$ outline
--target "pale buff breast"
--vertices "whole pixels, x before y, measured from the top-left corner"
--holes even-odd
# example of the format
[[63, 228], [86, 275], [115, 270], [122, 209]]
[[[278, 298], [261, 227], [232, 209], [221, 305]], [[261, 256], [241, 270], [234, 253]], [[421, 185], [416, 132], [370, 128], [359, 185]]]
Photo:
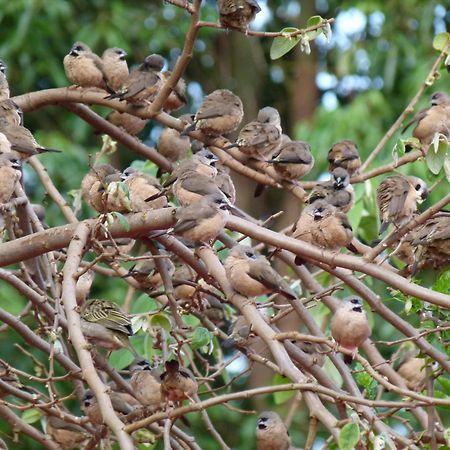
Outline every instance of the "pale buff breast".
[[332, 335], [334, 338], [340, 345], [349, 349], [353, 349], [359, 347], [367, 339], [370, 334], [370, 329], [367, 323], [367, 320], [364, 314], [352, 311], [338, 310], [333, 318], [332, 327]]
[[414, 358], [416, 357], [408, 359], [404, 364], [402, 364], [398, 370], [398, 374], [402, 376], [405, 380], [408, 388], [409, 389], [417, 391], [424, 387], [426, 379], [426, 375], [425, 360], [421, 358]]
[[149, 370], [140, 370], [135, 372], [132, 376], [130, 380], [130, 384], [137, 398], [142, 405], [147, 406], [158, 406], [162, 403], [161, 385], [153, 376]]
[[240, 122], [242, 117], [235, 115], [228, 114], [220, 117], [207, 119], [203, 119], [198, 122], [197, 128], [207, 135], [212, 136], [217, 136], [228, 133], [236, 129]]
[[272, 291], [248, 275], [249, 267], [249, 262], [241, 259], [229, 256], [225, 263], [225, 268], [228, 279], [234, 290], [239, 293], [248, 297], [254, 297], [266, 294]]
[[105, 85], [102, 71], [97, 67], [92, 59], [83, 56], [77, 57], [73, 57], [67, 54], [64, 60], [64, 66], [67, 77], [71, 83], [84, 87], [97, 87], [105, 90]]
[[202, 198], [202, 195], [190, 191], [183, 188], [181, 183], [175, 182], [173, 186], [173, 193], [176, 198], [182, 206], [186, 206]]
[[6, 203], [10, 201], [15, 189], [16, 182], [20, 180], [20, 173], [10, 167], [0, 167], [0, 203]]
[[313, 243], [323, 248], [336, 251], [340, 250], [340, 248], [345, 247], [351, 242], [352, 238], [351, 232], [342, 226], [342, 224], [336, 216], [328, 216], [319, 222], [312, 230]]
[[123, 61], [118, 61], [117, 59], [105, 58], [103, 60], [103, 65], [107, 78], [109, 87], [116, 91], [120, 89], [122, 85], [128, 77], [129, 73], [127, 63]]
[[199, 221], [197, 225], [193, 228], [183, 233], [183, 236], [189, 240], [196, 242], [206, 242], [215, 238], [222, 230], [225, 225], [226, 221], [224, 215], [218, 213], [214, 217]]

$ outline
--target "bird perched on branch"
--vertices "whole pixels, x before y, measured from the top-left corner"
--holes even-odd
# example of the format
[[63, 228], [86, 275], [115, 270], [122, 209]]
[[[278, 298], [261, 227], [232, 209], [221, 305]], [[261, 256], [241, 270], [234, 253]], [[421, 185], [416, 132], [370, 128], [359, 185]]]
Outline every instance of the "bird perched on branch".
[[343, 140], [333, 144], [328, 153], [327, 159], [329, 163], [329, 173], [333, 172], [338, 167], [345, 169], [349, 174], [351, 176], [358, 172], [361, 165], [361, 162], [357, 145], [351, 140]]
[[380, 184], [377, 190], [377, 203], [379, 210], [381, 222], [380, 235], [385, 231], [391, 222], [398, 228], [404, 225], [411, 220], [413, 214], [417, 209], [417, 204], [422, 202], [428, 195], [427, 186], [425, 182], [418, 177], [399, 175], [393, 175], [384, 179]]
[[[186, 90], [186, 82], [183, 78], [179, 78], [176, 85], [167, 98], [163, 106], [163, 110], [167, 112], [175, 111], [183, 107], [187, 103]], [[168, 80], [172, 73], [173, 72], [167, 71], [161, 74], [162, 76], [163, 84]]]
[[[181, 134], [178, 130], [168, 127], [167, 127], [161, 132], [158, 143], [158, 149], [159, 153], [172, 162], [176, 162], [185, 158], [190, 148], [190, 140], [188, 136], [181, 136]], [[189, 125], [192, 121], [189, 115], [185, 115], [178, 118]]]
[[18, 125], [23, 126], [23, 112], [21, 108], [17, 104], [17, 103], [10, 99], [7, 99], [0, 102], [0, 124], [7, 126], [12, 125]]
[[190, 370], [184, 367], [181, 367], [177, 360], [173, 360], [165, 362], [165, 370], [161, 375], [161, 392], [164, 399], [168, 401], [178, 402], [187, 399], [192, 400], [192, 397], [196, 395], [198, 390], [198, 385], [194, 376]]
[[9, 99], [10, 95], [9, 83], [8, 82], [6, 74], [7, 67], [3, 60], [0, 59], [0, 101], [3, 101]]
[[124, 314], [118, 305], [108, 300], [90, 299], [85, 302], [80, 311], [81, 323], [81, 329], [85, 337], [91, 342], [108, 350], [113, 350], [121, 348], [127, 348], [136, 356], [136, 352], [130, 343], [128, 338], [133, 335], [130, 317]]
[[350, 177], [348, 172], [344, 168], [336, 167], [331, 174], [331, 179], [323, 183], [318, 183], [312, 190], [308, 198], [308, 203], [312, 203], [317, 200], [321, 199], [334, 206], [340, 211], [346, 213], [351, 209], [355, 201], [355, 195], [353, 187], [350, 183]]
[[144, 128], [149, 121], [148, 119], [142, 119], [132, 114], [125, 113], [121, 113], [114, 110], [106, 116], [106, 120], [107, 120], [112, 124], [116, 126], [121, 128], [129, 134], [134, 136], [140, 133]]
[[256, 430], [256, 444], [257, 450], [287, 450], [291, 449], [291, 440], [286, 426], [277, 413], [270, 411], [265, 411], [260, 414], [257, 421]]
[[238, 245], [233, 247], [225, 261], [224, 264], [228, 280], [235, 291], [242, 295], [249, 297], [254, 297], [274, 292], [282, 295], [291, 300], [297, 298], [296, 295], [281, 275], [273, 269], [265, 257], [258, 254], [249, 246]]
[[79, 41], [74, 43], [69, 53], [64, 58], [63, 63], [66, 76], [70, 82], [77, 86], [86, 87], [94, 87], [106, 90], [107, 88], [107, 80], [102, 61], [100, 57], [92, 51], [88, 45]]
[[129, 368], [131, 374], [130, 385], [137, 399], [142, 405], [151, 407], [156, 409], [161, 406], [163, 399], [161, 391], [161, 381], [160, 377], [161, 373], [158, 369], [151, 368], [149, 362], [143, 358], [137, 357], [132, 363]]
[[219, 11], [219, 19], [222, 26], [226, 28], [247, 29], [250, 22], [253, 21], [257, 13], [261, 11], [261, 9], [256, 1], [257, 0], [218, 0], [217, 3]]
[[101, 58], [103, 70], [106, 78], [108, 87], [115, 92], [119, 89], [128, 77], [129, 73], [128, 66], [126, 61], [127, 53], [121, 48], [113, 47], [115, 48], [109, 48], [104, 51]]
[[17, 159], [14, 153], [7, 153], [3, 154], [0, 154], [0, 204], [8, 203], [11, 199], [14, 193], [15, 187], [17, 182], [21, 180], [22, 174], [22, 165], [20, 159]]
[[50, 436], [52, 440], [59, 444], [63, 449], [67, 450], [83, 448], [83, 445], [90, 435], [86, 430], [77, 424], [68, 422], [58, 417], [48, 415], [46, 432]]
[[164, 58], [161, 55], [153, 54], [146, 57], [143, 63], [136, 69], [132, 71], [117, 92], [106, 97], [108, 99], [118, 98], [120, 100], [125, 100], [131, 103], [146, 103], [153, 101], [162, 85], [162, 79], [161, 70], [163, 69], [165, 62]]
[[253, 158], [263, 160], [270, 158], [279, 147], [281, 143], [282, 133], [280, 116], [277, 110], [271, 107], [266, 107], [259, 110], [256, 120], [249, 123], [240, 130], [236, 143], [229, 146], [228, 148], [235, 146], [243, 153]]
[[339, 345], [352, 351], [352, 357], [345, 356], [344, 360], [349, 364], [357, 353], [358, 349], [367, 339], [371, 334], [371, 330], [368, 322], [366, 313], [363, 308], [361, 299], [357, 297], [348, 297], [341, 301], [332, 318], [331, 323], [331, 335]]
[[217, 174], [214, 180], [215, 184], [216, 184], [220, 191], [222, 191], [228, 200], [230, 204], [234, 205], [236, 201], [236, 190], [232, 179], [229, 173], [230, 171], [228, 167], [222, 165], [217, 168]]
[[232, 132], [238, 127], [242, 120], [243, 116], [243, 105], [241, 99], [231, 91], [224, 89], [214, 91], [205, 97], [199, 109], [194, 117], [194, 123], [186, 128], [183, 133], [186, 134], [196, 129], [202, 131], [205, 135], [212, 136], [218, 136]]

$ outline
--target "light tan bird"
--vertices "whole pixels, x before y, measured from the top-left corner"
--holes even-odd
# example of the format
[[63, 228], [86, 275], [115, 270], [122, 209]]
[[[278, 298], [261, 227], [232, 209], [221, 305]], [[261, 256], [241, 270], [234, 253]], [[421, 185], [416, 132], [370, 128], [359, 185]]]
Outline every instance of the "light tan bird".
[[405, 379], [407, 388], [414, 391], [420, 391], [425, 388], [427, 376], [426, 375], [426, 363], [425, 359], [411, 356], [404, 360], [400, 366], [397, 370], [397, 373]]
[[222, 26], [226, 28], [247, 29], [249, 25], [249, 23], [253, 21], [257, 13], [261, 11], [261, 9], [256, 1], [257, 0], [218, 0], [217, 3], [219, 11], [219, 19]]
[[[158, 149], [159, 153], [172, 162], [176, 162], [181, 160], [185, 158], [191, 146], [189, 137], [185, 136], [181, 136], [181, 134], [178, 130], [171, 128], [167, 127], [161, 132], [158, 143]], [[186, 116], [182, 116], [179, 118], [187, 123], [190, 123], [190, 121], [183, 118], [188, 117], [187, 114]]]
[[127, 53], [121, 48], [113, 47], [115, 48], [109, 48], [104, 51], [102, 55], [102, 64], [103, 72], [106, 78], [108, 87], [115, 92], [120, 88], [128, 77], [129, 73], [128, 66], [126, 61]]
[[[104, 423], [99, 405], [97, 399], [95, 395], [91, 390], [87, 390], [84, 395], [82, 399], [82, 403], [81, 408], [86, 415], [90, 420], [94, 424], [100, 425]], [[110, 392], [109, 395], [114, 411], [120, 415], [118, 416], [123, 416], [128, 414], [132, 412], [136, 409], [136, 406], [127, 402], [121, 394], [117, 392]]]
[[236, 201], [236, 190], [232, 179], [229, 173], [230, 171], [228, 167], [222, 165], [217, 168], [217, 174], [214, 181], [218, 188], [224, 193], [230, 204], [234, 205]]
[[241, 152], [253, 158], [263, 160], [267, 160], [277, 151], [281, 144], [282, 135], [280, 115], [276, 109], [271, 107], [266, 107], [259, 110], [256, 120], [249, 123], [240, 130], [236, 143], [228, 147], [237, 146]]
[[30, 131], [26, 128], [19, 125], [0, 123], [0, 132], [4, 134], [4, 135], [10, 143], [10, 147], [11, 151], [16, 153], [22, 159], [26, 159], [32, 156], [47, 152], [53, 152], [60, 153], [60, 151], [55, 149], [43, 147], [39, 145]]
[[93, 283], [95, 278], [96, 273], [93, 269], [89, 269], [77, 278], [75, 290], [76, 299], [79, 306], [82, 306], [85, 302], [90, 292]]
[[350, 183], [350, 177], [348, 172], [344, 169], [338, 166], [331, 174], [331, 180], [322, 183], [318, 183], [312, 190], [307, 200], [308, 203], [312, 203], [317, 200], [322, 199], [334, 206], [340, 211], [347, 213], [353, 207], [355, 200], [355, 195], [353, 186]]
[[107, 82], [101, 58], [91, 50], [87, 44], [78, 41], [74, 43], [69, 53], [64, 58], [63, 63], [66, 76], [72, 84], [83, 87], [94, 87], [106, 90]]
[[177, 299], [185, 300], [190, 301], [197, 292], [197, 288], [190, 283], [194, 283], [197, 277], [197, 273], [189, 266], [185, 264], [176, 267], [173, 277], [174, 294]]
[[90, 299], [85, 302], [80, 311], [81, 323], [81, 328], [84, 335], [89, 341], [108, 350], [113, 350], [121, 348], [127, 348], [136, 356], [136, 352], [130, 343], [128, 338], [133, 335], [130, 317], [124, 314], [118, 305], [108, 300]]
[[335, 341], [341, 346], [353, 352], [351, 358], [344, 358], [346, 362], [350, 362], [356, 356], [358, 349], [367, 339], [371, 334], [371, 330], [368, 322], [366, 313], [363, 308], [361, 299], [353, 296], [342, 300], [333, 315], [331, 322], [331, 334]]
[[161, 55], [153, 54], [146, 57], [143, 63], [136, 69], [131, 72], [117, 93], [112, 94], [105, 98], [110, 99], [117, 98], [132, 103], [146, 103], [153, 101], [162, 85], [162, 80], [161, 71], [165, 63], [164, 59]]
[[[167, 112], [175, 111], [183, 107], [187, 102], [186, 91], [187, 87], [186, 82], [183, 78], [180, 78], [177, 83], [175, 87], [170, 94], [164, 103], [163, 110]], [[163, 82], [166, 82], [173, 72], [167, 71], [161, 74]]]
[[[323, 200], [318, 200], [307, 206], [302, 212], [294, 228], [293, 237], [298, 239], [323, 248], [334, 251], [338, 251], [343, 247], [348, 247], [353, 251], [351, 244], [353, 237], [352, 229], [347, 217], [344, 213], [338, 211], [335, 207]], [[299, 264], [302, 259], [297, 257], [296, 260]]]
[[430, 99], [431, 107], [422, 110], [414, 117], [412, 121], [407, 124], [401, 132], [405, 132], [408, 127], [415, 123], [417, 124], [413, 132], [413, 136], [419, 140], [421, 144], [425, 146], [424, 151], [430, 145], [437, 133], [441, 133], [448, 139], [450, 139], [450, 96], [444, 92], [436, 92], [431, 95]]
[[272, 159], [268, 162], [272, 164], [276, 171], [284, 178], [290, 180], [295, 180], [304, 176], [310, 172], [314, 164], [314, 158], [311, 153], [310, 145], [305, 142], [299, 141], [291, 141], [281, 146], [272, 157]]
[[148, 119], [142, 119], [134, 115], [126, 113], [121, 113], [117, 111], [113, 111], [107, 115], [106, 120], [107, 120], [114, 125], [121, 128], [129, 134], [134, 136], [140, 133], [144, 129], [146, 125], [149, 121]]
[[270, 411], [265, 411], [260, 414], [257, 421], [256, 430], [256, 446], [257, 450], [289, 450], [291, 446], [291, 440], [286, 426], [277, 413]]
[[242, 120], [243, 116], [243, 105], [241, 99], [231, 91], [224, 89], [214, 91], [205, 97], [202, 104], [194, 117], [194, 124], [186, 129], [184, 133], [191, 131], [196, 128], [209, 136], [218, 136], [232, 132], [238, 127]]
[[222, 193], [207, 195], [187, 206], [178, 208], [175, 213], [177, 221], [173, 228], [167, 231], [180, 236], [196, 244], [203, 243], [207, 243], [216, 238], [224, 228], [230, 205]]
[[170, 361], [166, 361], [165, 366], [165, 370], [161, 375], [161, 392], [164, 399], [168, 401], [178, 402], [187, 399], [192, 400], [192, 397], [196, 395], [198, 390], [198, 385], [194, 376], [190, 370], [181, 366], [177, 360], [172, 360]]
[[161, 389], [161, 381], [160, 377], [161, 373], [158, 369], [152, 369], [148, 361], [139, 357], [134, 360], [130, 366], [131, 377], [130, 380], [130, 385], [138, 401], [143, 405], [156, 409], [160, 407], [163, 401]]
[[7, 99], [0, 102], [0, 123], [6, 125], [23, 125], [23, 112], [21, 108], [17, 104], [17, 103], [10, 99]]
[[167, 200], [166, 196], [162, 195], [151, 201], [146, 201], [149, 197], [158, 195], [163, 189], [158, 180], [152, 176], [144, 173], [132, 167], [129, 167], [122, 172], [122, 180], [128, 188], [131, 207], [131, 212], [138, 212], [167, 207]]
[[249, 297], [254, 297], [274, 292], [282, 295], [291, 300], [297, 298], [296, 295], [281, 275], [273, 269], [265, 257], [256, 253], [251, 246], [238, 245], [233, 247], [225, 261], [224, 264], [228, 280], [235, 291], [242, 295]]
[[54, 441], [58, 444], [65, 450], [83, 448], [83, 444], [86, 442], [90, 435], [85, 429], [78, 425], [73, 423], [67, 422], [58, 417], [48, 415], [46, 432], [51, 438]]
[[328, 153], [327, 159], [329, 163], [329, 172], [331, 173], [335, 169], [339, 167], [345, 169], [351, 177], [358, 172], [361, 165], [361, 162], [358, 148], [354, 141], [350, 140], [344, 140], [334, 143]]
[[7, 67], [3, 60], [0, 59], [0, 101], [2, 101], [6, 100], [10, 98], [10, 93], [9, 84], [7, 79], [6, 74]]
[[21, 180], [22, 174], [22, 168], [21, 161], [16, 157], [14, 153], [7, 153], [3, 154], [0, 154], [0, 204], [8, 203], [11, 199], [14, 193], [15, 187], [17, 182]]
[[393, 175], [384, 179], [380, 184], [377, 190], [377, 203], [381, 220], [380, 235], [386, 230], [391, 222], [398, 228], [404, 225], [411, 220], [413, 214], [417, 209], [417, 204], [422, 202], [428, 195], [427, 186], [425, 182], [418, 177], [399, 175]]

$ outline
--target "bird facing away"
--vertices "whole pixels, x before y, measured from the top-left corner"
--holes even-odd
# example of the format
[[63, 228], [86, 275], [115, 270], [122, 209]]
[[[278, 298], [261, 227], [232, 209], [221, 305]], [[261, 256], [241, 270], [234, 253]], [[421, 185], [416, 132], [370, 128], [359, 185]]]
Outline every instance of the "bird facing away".
[[127, 53], [121, 48], [113, 47], [115, 48], [109, 48], [104, 51], [102, 55], [102, 59], [103, 71], [105, 75], [108, 87], [115, 92], [119, 89], [128, 77], [129, 73], [128, 66], [126, 61]]
[[407, 124], [402, 131], [403, 132], [415, 122], [416, 126], [413, 132], [413, 137], [417, 138], [425, 148], [423, 149], [425, 152], [433, 140], [436, 133], [442, 133], [448, 140], [450, 137], [450, 96], [443, 92], [434, 92], [430, 98], [430, 107], [422, 110], [414, 117], [412, 121]]
[[352, 296], [341, 301], [332, 318], [331, 323], [331, 334], [335, 341], [341, 346], [352, 351], [352, 359], [356, 356], [358, 349], [367, 339], [371, 334], [371, 330], [369, 326], [366, 313], [363, 308], [361, 299], [357, 297]]
[[243, 116], [243, 105], [241, 99], [231, 91], [224, 89], [214, 91], [205, 97], [201, 105], [194, 118], [194, 125], [187, 128], [185, 132], [191, 131], [195, 128], [199, 129], [205, 134], [209, 136], [218, 136], [232, 132], [238, 127], [242, 120]]
[[270, 411], [265, 411], [259, 415], [256, 426], [256, 444], [257, 450], [288, 450], [291, 445], [291, 440], [286, 426], [277, 413]]
[[17, 104], [17, 103], [10, 99], [5, 99], [7, 100], [0, 101], [0, 123], [7, 126], [10, 125], [23, 125], [23, 112], [21, 108]]
[[242, 295], [249, 297], [254, 297], [274, 292], [282, 295], [291, 300], [297, 298], [287, 282], [271, 266], [265, 257], [256, 253], [250, 246], [238, 245], [233, 247], [225, 261], [224, 264], [228, 280], [235, 291]]
[[[183, 107], [187, 102], [186, 91], [187, 87], [186, 82], [183, 78], [180, 78], [177, 83], [174, 89], [173, 89], [164, 103], [163, 110], [167, 112], [175, 111]], [[168, 80], [171, 75], [171, 71], [166, 71], [161, 74], [163, 82], [164, 83]]]
[[355, 201], [355, 195], [353, 187], [350, 183], [350, 176], [346, 169], [338, 167], [331, 172], [331, 179], [323, 183], [318, 183], [312, 190], [308, 198], [308, 203], [312, 203], [317, 200], [322, 199], [334, 206], [340, 211], [346, 213], [351, 209]]
[[79, 425], [65, 421], [58, 417], [52, 416], [48, 416], [47, 423], [47, 427], [46, 431], [49, 436], [64, 449], [70, 450], [72, 449], [83, 448], [83, 444], [89, 437], [89, 433]]
[[137, 354], [128, 339], [133, 333], [130, 318], [124, 314], [118, 305], [108, 300], [90, 299], [85, 302], [80, 311], [81, 323], [82, 332], [89, 341], [108, 350], [113, 350], [121, 348], [128, 348], [133, 354]]
[[357, 145], [351, 140], [343, 140], [333, 144], [328, 153], [327, 159], [329, 163], [329, 171], [330, 173], [335, 169], [339, 167], [344, 169], [352, 176], [357, 173], [361, 165], [361, 162]]
[[314, 164], [314, 158], [311, 153], [310, 145], [305, 142], [299, 141], [293, 141], [289, 140], [286, 144], [282, 144], [278, 151], [273, 155], [271, 160], [269, 161], [280, 175], [282, 177], [289, 180], [295, 180], [304, 176], [310, 172]]
[[117, 98], [132, 103], [142, 103], [151, 102], [157, 94], [162, 84], [162, 77], [160, 72], [164, 66], [165, 62], [164, 58], [161, 55], [153, 54], [146, 57], [143, 63], [139, 65], [137, 69], [133, 70], [116, 93], [112, 94], [105, 98], [110, 99]]
[[142, 119], [132, 114], [125, 113], [121, 113], [117, 111], [113, 111], [107, 115], [106, 119], [112, 124], [123, 129], [129, 134], [133, 136], [139, 134], [145, 127], [149, 120], [147, 119]]
[[425, 388], [427, 378], [426, 373], [426, 364], [425, 359], [411, 356], [404, 360], [400, 366], [397, 370], [397, 373], [405, 379], [406, 385], [408, 389], [415, 391], [420, 391]]
[[263, 160], [269, 159], [280, 146], [282, 137], [281, 122], [280, 115], [276, 109], [271, 107], [266, 107], [259, 110], [256, 120], [249, 123], [241, 129], [235, 144], [241, 152], [253, 158]]
[[101, 58], [91, 50], [89, 46], [82, 42], [75, 42], [70, 51], [64, 58], [63, 63], [67, 79], [73, 84], [82, 87], [94, 87], [102, 89], [106, 89], [107, 85], [106, 79]]
[[247, 29], [250, 22], [253, 21], [257, 13], [261, 11], [261, 9], [255, 0], [217, 0], [217, 3], [219, 11], [219, 20], [222, 26], [226, 28]]
[[[83, 396], [81, 408], [86, 415], [92, 423], [100, 425], [103, 424], [103, 420], [99, 404], [95, 395], [91, 390], [87, 390]], [[135, 408], [135, 406], [126, 401], [126, 397], [117, 392], [110, 392], [109, 395], [114, 411], [121, 416], [126, 415], [132, 412]]]
[[[190, 148], [190, 141], [189, 137], [185, 136], [181, 136], [181, 133], [177, 130], [172, 128], [166, 127], [161, 133], [158, 144], [158, 152], [172, 162], [176, 162], [185, 158]], [[182, 120], [183, 115], [179, 120]]]
[[425, 182], [418, 177], [399, 175], [393, 175], [384, 179], [380, 184], [377, 190], [377, 203], [381, 220], [380, 235], [384, 232], [391, 222], [398, 228], [410, 221], [414, 213], [417, 209], [417, 204], [422, 202], [428, 195], [427, 186]]
[[0, 204], [8, 203], [11, 199], [14, 193], [15, 187], [17, 182], [21, 179], [22, 175], [22, 168], [21, 161], [17, 159], [14, 153], [7, 153], [3, 154], [0, 154]]
[[164, 399], [168, 401], [178, 402], [186, 399], [190, 399], [197, 394], [198, 389], [198, 385], [192, 373], [189, 369], [180, 366], [179, 362], [175, 359], [170, 361], [166, 361], [165, 366], [165, 370], [161, 375], [161, 392]]
[[134, 360], [130, 366], [130, 370], [131, 376], [130, 381], [130, 385], [137, 399], [142, 405], [151, 407], [156, 409], [156, 408], [160, 407], [163, 400], [161, 390], [160, 371], [151, 368], [149, 362], [142, 358], [139, 357]]
[[224, 194], [228, 200], [230, 204], [234, 205], [236, 201], [236, 190], [232, 179], [229, 173], [229, 168], [225, 166], [221, 166], [217, 168], [217, 174], [214, 181], [217, 186]]
[[293, 237], [298, 239], [323, 248], [334, 251], [338, 251], [343, 247], [349, 247], [353, 238], [352, 229], [346, 215], [335, 208], [334, 206], [323, 200], [318, 200], [307, 206], [302, 212], [294, 228]]

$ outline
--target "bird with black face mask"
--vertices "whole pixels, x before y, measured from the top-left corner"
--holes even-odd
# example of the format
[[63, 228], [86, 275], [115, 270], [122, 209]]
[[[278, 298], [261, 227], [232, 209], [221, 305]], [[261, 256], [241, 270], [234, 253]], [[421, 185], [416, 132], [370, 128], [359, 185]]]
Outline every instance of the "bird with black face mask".
[[106, 77], [104, 72], [103, 63], [100, 57], [92, 51], [88, 45], [79, 41], [74, 43], [69, 53], [64, 58], [63, 63], [66, 76], [70, 82], [77, 86], [86, 87], [95, 87], [105, 90], [107, 86]]
[[256, 426], [256, 444], [257, 450], [295, 450], [291, 445], [291, 441], [288, 430], [286, 426], [277, 413], [270, 411], [265, 411], [259, 415]]
[[329, 163], [329, 172], [333, 172], [333, 170], [339, 167], [345, 169], [351, 177], [358, 172], [361, 165], [361, 162], [357, 145], [351, 140], [343, 140], [333, 144], [328, 153], [327, 159]]
[[401, 175], [393, 175], [384, 179], [380, 184], [377, 190], [377, 203], [381, 220], [380, 235], [386, 230], [390, 223], [393, 223], [397, 229], [409, 222], [417, 209], [417, 205], [427, 198], [428, 192], [426, 183], [418, 177]]
[[198, 386], [196, 379], [190, 370], [181, 366], [177, 360], [173, 360], [165, 362], [165, 370], [161, 375], [161, 391], [163, 398], [167, 401], [179, 402], [186, 399], [192, 400], [193, 397], [197, 394]]
[[307, 201], [310, 204], [317, 200], [322, 199], [335, 207], [340, 211], [347, 213], [353, 207], [355, 200], [355, 195], [353, 187], [350, 183], [350, 177], [348, 172], [344, 168], [336, 167], [331, 174], [331, 179], [323, 183], [319, 183], [312, 189]]
[[138, 401], [143, 405], [156, 409], [160, 407], [163, 400], [161, 389], [161, 372], [159, 369], [151, 367], [148, 361], [138, 356], [132, 363], [129, 368], [131, 374], [130, 385]]
[[359, 348], [367, 339], [371, 334], [371, 330], [367, 319], [367, 315], [363, 308], [361, 299], [353, 296], [342, 300], [333, 315], [331, 322], [331, 334], [335, 341], [341, 346], [353, 352], [351, 356], [346, 355], [344, 359], [346, 363], [350, 363], [357, 353]]
[[233, 247], [225, 261], [224, 265], [228, 280], [235, 291], [242, 295], [249, 297], [254, 297], [270, 293], [278, 293], [284, 296], [289, 300], [296, 299], [296, 295], [281, 275], [273, 269], [265, 257], [256, 253], [250, 246], [238, 245]]
[[219, 21], [224, 28], [247, 29], [250, 23], [254, 20], [257, 13], [261, 11], [261, 9], [256, 1], [257, 0], [218, 0], [217, 3], [219, 11]]
[[103, 66], [103, 71], [107, 81], [108, 87], [115, 92], [119, 89], [128, 77], [129, 73], [128, 66], [126, 61], [127, 53], [121, 48], [113, 47], [115, 48], [109, 48], [104, 51], [101, 58]]

